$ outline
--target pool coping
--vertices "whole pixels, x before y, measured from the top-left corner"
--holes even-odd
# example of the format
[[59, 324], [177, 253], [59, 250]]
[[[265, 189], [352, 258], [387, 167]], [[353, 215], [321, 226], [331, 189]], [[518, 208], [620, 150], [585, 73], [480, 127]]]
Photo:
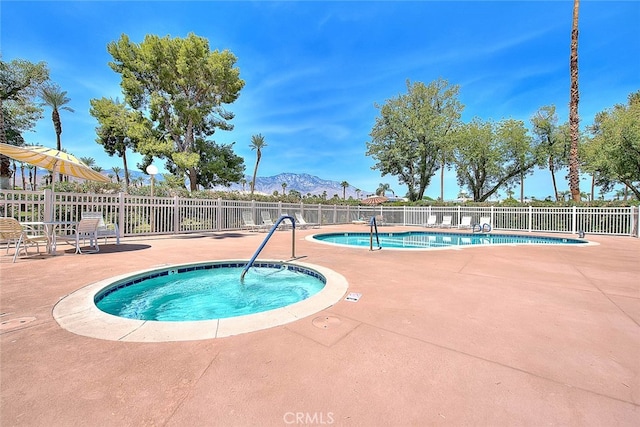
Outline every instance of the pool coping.
[[63, 297], [53, 308], [53, 316], [57, 323], [64, 329], [78, 335], [112, 341], [135, 342], [166, 342], [204, 340], [231, 336], [270, 328], [286, 324], [312, 315], [332, 306], [342, 299], [348, 288], [348, 282], [342, 275], [325, 267], [296, 261], [268, 260], [261, 260], [260, 263], [282, 263], [301, 267], [316, 271], [325, 277], [326, 283], [321, 291], [304, 300], [288, 306], [259, 313], [220, 319], [178, 322], [165, 322], [130, 319], [115, 316], [101, 311], [94, 302], [96, 295], [115, 282], [139, 275], [144, 275], [163, 270], [203, 264], [248, 262], [248, 260], [212, 260], [203, 262], [169, 265], [141, 270], [113, 277], [87, 285]]
[[[385, 247], [379, 248], [374, 244], [373, 250], [410, 251], [428, 251], [451, 250], [458, 250], [470, 248], [487, 247], [514, 246], [556, 246], [554, 244], [535, 242], [533, 243], [498, 243], [480, 244], [456, 245], [433, 247], [415, 247], [411, 248], [401, 247]], [[581, 243], [558, 243], [562, 245], [577, 247], [597, 246], [599, 243], [578, 238], [564, 238], [542, 234], [514, 234], [510, 232], [497, 232], [495, 233], [483, 233], [486, 234], [493, 234], [497, 236], [530, 237], [538, 237], [562, 240], [567, 239], [580, 242]], [[340, 231], [342, 232], [320, 233], [310, 234], [305, 237], [305, 240], [316, 243], [360, 250], [365, 249], [370, 251], [370, 246], [361, 246], [330, 242], [316, 239], [315, 236], [326, 234], [345, 234], [349, 233], [358, 234], [369, 234], [368, 232], [356, 231]], [[444, 231], [420, 230], [385, 232], [387, 231], [378, 231], [378, 234], [392, 233], [398, 235], [415, 232], [424, 233], [429, 233], [441, 235], [475, 235], [462, 230], [453, 229]]]

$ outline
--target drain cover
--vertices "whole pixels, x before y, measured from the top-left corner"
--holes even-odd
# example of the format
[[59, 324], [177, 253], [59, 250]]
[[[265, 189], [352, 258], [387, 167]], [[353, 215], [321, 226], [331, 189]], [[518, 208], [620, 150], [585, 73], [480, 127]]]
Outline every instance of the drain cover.
[[313, 319], [312, 324], [316, 327], [322, 329], [328, 329], [332, 327], [338, 326], [341, 322], [340, 318], [328, 316], [323, 316], [321, 317], [317, 317]]
[[12, 329], [17, 328], [33, 321], [37, 319], [34, 317], [21, 317], [0, 322], [0, 330], [8, 330]]

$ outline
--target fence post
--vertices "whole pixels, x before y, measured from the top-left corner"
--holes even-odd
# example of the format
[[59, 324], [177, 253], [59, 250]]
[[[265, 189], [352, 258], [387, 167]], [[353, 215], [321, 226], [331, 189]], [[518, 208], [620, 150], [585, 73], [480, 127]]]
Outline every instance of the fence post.
[[124, 234], [123, 228], [125, 225], [125, 200], [124, 202], [125, 195], [123, 192], [119, 192], [118, 195], [118, 231], [120, 235], [117, 237], [124, 237], [125, 233]]
[[174, 213], [173, 230], [173, 234], [176, 234], [180, 232], [180, 216], [179, 218], [180, 211], [179, 200], [178, 195], [174, 196]]
[[528, 208], [529, 213], [528, 214], [528, 230], [531, 234], [532, 230], [532, 219], [533, 209], [532, 205], [529, 205]]
[[[217, 200], [215, 228], [216, 231], [221, 231], [222, 229], [222, 219], [223, 213], [222, 202], [222, 198], [219, 197]], [[234, 225], [235, 223], [235, 218], [237, 218], [237, 212], [234, 208]]]
[[54, 211], [55, 213], [54, 204], [54, 195], [52, 189], [44, 189], [44, 200], [45, 204], [44, 215], [44, 221], [54, 221]]
[[574, 205], [572, 208], [572, 234], [576, 234], [577, 230], [577, 207]]
[[494, 207], [492, 204], [490, 207], [490, 227], [493, 229], [497, 228], [496, 227], [495, 221], [494, 218]]

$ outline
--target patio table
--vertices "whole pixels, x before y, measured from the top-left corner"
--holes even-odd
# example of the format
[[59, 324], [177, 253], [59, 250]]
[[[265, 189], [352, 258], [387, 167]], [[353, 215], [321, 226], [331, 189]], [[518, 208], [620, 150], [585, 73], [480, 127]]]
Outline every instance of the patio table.
[[28, 229], [33, 229], [40, 226], [44, 227], [47, 240], [47, 253], [50, 255], [55, 255], [56, 251], [56, 230], [64, 226], [70, 226], [78, 224], [74, 221], [28, 221], [19, 223], [24, 226]]

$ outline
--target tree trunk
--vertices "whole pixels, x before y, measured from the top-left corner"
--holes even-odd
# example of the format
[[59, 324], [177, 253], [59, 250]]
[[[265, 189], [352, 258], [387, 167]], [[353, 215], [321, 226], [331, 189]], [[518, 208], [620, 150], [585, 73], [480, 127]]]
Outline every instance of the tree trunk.
[[441, 171], [440, 178], [441, 176], [440, 193], [440, 198], [443, 202], [444, 200], [444, 176], [445, 172], [444, 170], [445, 166], [445, 162], [443, 161], [441, 165]]
[[123, 160], [124, 173], [125, 185], [125, 192], [129, 193], [128, 192], [128, 190], [130, 183], [129, 170], [128, 172], [126, 153], [126, 149], [125, 149], [122, 156]]
[[189, 172], [190, 186], [190, 192], [197, 191], [198, 188], [197, 173], [195, 166], [194, 168], [191, 168], [187, 171]]
[[555, 176], [555, 169], [553, 163], [553, 159], [551, 156], [549, 159], [549, 169], [551, 173], [552, 181], [553, 188], [555, 197], [557, 202], [559, 202], [559, 195], [557, 190], [557, 186]]
[[578, 22], [579, 0], [574, 0], [571, 40], [570, 67], [570, 94], [569, 117], [570, 133], [571, 143], [569, 157], [569, 184], [573, 201], [580, 202], [578, 146], [579, 140], [579, 126], [578, 105], [579, 101], [578, 78]]

